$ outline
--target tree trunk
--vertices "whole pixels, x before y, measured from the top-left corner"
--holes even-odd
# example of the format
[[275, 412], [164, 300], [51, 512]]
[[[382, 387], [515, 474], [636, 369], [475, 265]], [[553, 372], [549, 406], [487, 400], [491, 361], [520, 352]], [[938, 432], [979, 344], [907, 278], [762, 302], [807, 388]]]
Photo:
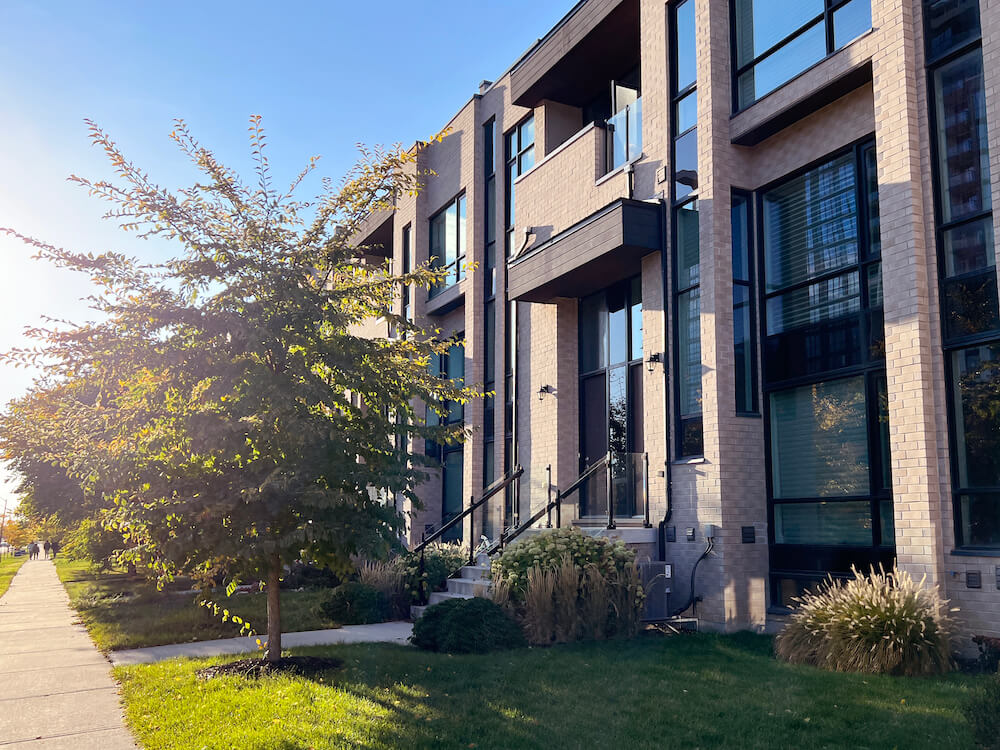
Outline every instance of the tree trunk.
[[268, 633], [266, 658], [268, 662], [273, 663], [280, 661], [281, 653], [281, 625], [280, 602], [280, 587], [281, 565], [279, 554], [275, 553], [272, 558], [270, 566], [268, 570], [266, 586], [267, 602], [267, 629]]

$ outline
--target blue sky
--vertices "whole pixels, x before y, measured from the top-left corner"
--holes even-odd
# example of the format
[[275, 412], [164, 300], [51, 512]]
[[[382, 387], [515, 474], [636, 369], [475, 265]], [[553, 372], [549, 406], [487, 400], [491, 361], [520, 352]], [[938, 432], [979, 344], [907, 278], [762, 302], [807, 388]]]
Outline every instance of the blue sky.
[[[434, 2], [231, 2], [227, 0], [137, 2], [2, 0], [0, 65], [0, 225], [76, 250], [122, 250], [151, 258], [169, 255], [171, 248], [138, 242], [99, 218], [106, 207], [64, 179], [74, 173], [93, 178], [110, 175], [99, 151], [89, 145], [83, 118], [94, 119], [117, 140], [128, 156], [164, 186], [185, 185], [193, 176], [167, 137], [174, 117], [184, 117], [196, 136], [226, 163], [241, 170], [248, 166], [246, 130], [250, 114], [262, 114], [269, 134], [270, 155], [278, 176], [292, 177], [312, 155], [322, 155], [319, 174], [339, 178], [354, 161], [357, 143], [408, 143], [437, 131], [472, 96], [482, 79], [494, 79], [571, 8], [574, 0], [438, 0]], [[89, 319], [83, 297], [90, 291], [83, 279], [30, 260], [30, 250], [3, 235], [0, 241], [0, 351], [22, 344], [23, 327], [38, 323], [42, 314], [77, 321]], [[19, 396], [30, 385], [33, 373], [0, 365], [0, 403]], [[0, 472], [0, 504], [12, 491]]]

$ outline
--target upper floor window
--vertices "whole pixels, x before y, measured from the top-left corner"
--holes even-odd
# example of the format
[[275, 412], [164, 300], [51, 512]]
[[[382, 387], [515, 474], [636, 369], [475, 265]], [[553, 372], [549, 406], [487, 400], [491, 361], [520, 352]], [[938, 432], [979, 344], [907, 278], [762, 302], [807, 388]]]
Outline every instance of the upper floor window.
[[742, 110], [871, 28], [871, 0], [735, 0], [733, 24], [735, 32], [734, 67], [736, 71], [735, 107]]
[[447, 277], [431, 289], [431, 297], [459, 281], [465, 276], [466, 235], [466, 203], [464, 193], [430, 219], [430, 255], [432, 268], [447, 269], [448, 273]]
[[533, 167], [535, 162], [534, 145], [535, 138], [534, 117], [530, 116], [505, 135], [505, 187], [506, 203], [505, 207], [506, 253], [508, 257], [515, 252], [515, 182], [516, 178]]

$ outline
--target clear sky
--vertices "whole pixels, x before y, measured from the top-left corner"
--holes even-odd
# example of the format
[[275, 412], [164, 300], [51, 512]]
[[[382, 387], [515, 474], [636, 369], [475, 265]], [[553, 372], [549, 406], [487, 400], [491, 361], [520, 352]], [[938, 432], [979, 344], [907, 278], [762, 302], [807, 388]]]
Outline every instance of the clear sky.
[[[83, 118], [95, 119], [154, 180], [170, 187], [189, 183], [192, 175], [167, 137], [174, 117], [185, 118], [195, 135], [226, 163], [241, 170], [248, 166], [246, 130], [250, 114], [263, 114], [275, 173], [291, 178], [313, 154], [323, 156], [318, 173], [338, 179], [355, 160], [355, 143], [409, 143], [437, 132], [477, 90], [481, 79], [495, 79], [570, 9], [576, 0], [490, 0], [273, 2], [216, 0], [157, 2], [53, 0], [0, 0], [0, 210], [0, 225], [75, 250], [122, 250], [152, 258], [166, 256], [172, 248], [138, 242], [99, 217], [107, 207], [65, 180], [71, 173], [96, 178], [110, 175], [100, 152], [89, 144]], [[77, 321], [88, 320], [86, 281], [33, 260], [26, 246], [0, 235], [0, 351], [24, 344], [22, 331], [45, 315]], [[20, 395], [31, 385], [33, 373], [0, 364], [0, 404]], [[13, 488], [0, 468], [0, 506]]]

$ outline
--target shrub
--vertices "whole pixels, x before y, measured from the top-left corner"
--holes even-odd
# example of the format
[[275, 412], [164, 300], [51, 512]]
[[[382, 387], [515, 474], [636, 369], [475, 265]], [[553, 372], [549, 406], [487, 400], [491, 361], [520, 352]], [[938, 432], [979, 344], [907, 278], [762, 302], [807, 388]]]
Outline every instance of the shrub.
[[946, 602], [941, 599], [936, 589], [924, 587], [924, 579], [917, 583], [904, 571], [895, 569], [889, 574], [880, 569], [865, 576], [852, 568], [855, 577], [847, 582], [830, 579], [816, 590], [797, 599], [798, 607], [776, 640], [775, 649], [778, 656], [790, 662], [810, 664], [835, 671], [913, 675], [940, 673], [951, 669], [950, 644], [951, 623], [945, 611]]
[[989, 750], [1000, 750], [1000, 699], [1000, 675], [988, 680], [983, 689], [978, 691], [962, 708], [963, 714], [971, 725], [973, 736], [978, 745]]
[[391, 617], [391, 606], [385, 595], [369, 585], [358, 582], [346, 582], [336, 587], [319, 606], [321, 614], [327, 618], [343, 625], [364, 624], [383, 622]]
[[69, 559], [89, 562], [99, 571], [109, 570], [113, 566], [116, 553], [125, 546], [121, 533], [106, 528], [99, 521], [92, 519], [85, 519], [68, 534], [62, 553]]
[[341, 584], [341, 579], [327, 567], [322, 567], [309, 563], [299, 561], [292, 564], [281, 580], [281, 588], [285, 589], [314, 588], [333, 588]]
[[529, 571], [536, 566], [543, 570], [554, 571], [562, 566], [564, 559], [568, 556], [572, 564], [580, 571], [593, 567], [603, 576], [610, 579], [616, 574], [621, 574], [629, 567], [634, 565], [635, 553], [619, 541], [613, 542], [597, 537], [593, 537], [571, 527], [542, 532], [533, 538], [511, 545], [493, 564], [492, 571], [494, 582], [504, 582], [510, 586], [510, 597], [516, 601], [522, 600], [527, 588]]
[[498, 598], [523, 624], [529, 642], [536, 645], [547, 645], [582, 640], [597, 640], [619, 636], [633, 636], [639, 627], [644, 595], [634, 563], [606, 574], [593, 565], [580, 570], [567, 555], [559, 567], [553, 570], [536, 566], [530, 569], [522, 600], [518, 602], [510, 597], [511, 587], [505, 582], [497, 585]]
[[424, 613], [414, 624], [411, 642], [422, 649], [448, 653], [483, 653], [525, 645], [525, 638], [520, 626], [499, 605], [488, 599], [478, 597], [470, 599], [450, 599], [430, 607]]
[[401, 566], [393, 562], [375, 561], [363, 561], [358, 568], [358, 576], [361, 583], [371, 587], [380, 592], [389, 604], [392, 617], [407, 618], [409, 614], [410, 597], [406, 585], [404, 572]]
[[[459, 570], [466, 563], [467, 555], [458, 544], [443, 543], [445, 544], [431, 544], [424, 550], [424, 569], [423, 580], [426, 584], [427, 593], [446, 590], [447, 579]], [[421, 598], [420, 554], [409, 553], [398, 560], [403, 572], [406, 586], [413, 603], [419, 603]]]
[[973, 636], [973, 642], [978, 646], [979, 654], [977, 662], [980, 670], [985, 673], [1000, 673], [1000, 638], [993, 637], [982, 635]]

